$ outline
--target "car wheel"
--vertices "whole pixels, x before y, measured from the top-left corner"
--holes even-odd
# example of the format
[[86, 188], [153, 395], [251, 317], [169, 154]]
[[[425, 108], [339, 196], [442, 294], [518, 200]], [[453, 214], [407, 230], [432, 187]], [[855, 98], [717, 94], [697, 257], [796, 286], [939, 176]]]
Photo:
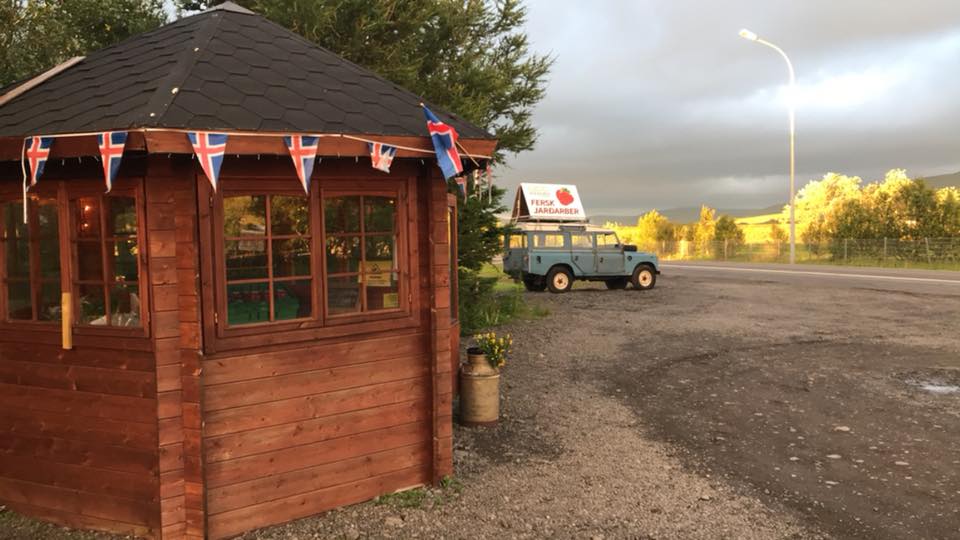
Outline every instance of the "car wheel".
[[635, 269], [631, 280], [634, 287], [638, 290], [648, 290], [654, 288], [656, 281], [656, 274], [652, 267], [645, 265], [640, 265]]
[[616, 278], [605, 280], [606, 287], [611, 290], [620, 290], [625, 289], [628, 283], [629, 283], [629, 279], [625, 277]]
[[547, 285], [551, 293], [563, 293], [568, 291], [572, 288], [573, 282], [573, 277], [570, 271], [562, 267], [555, 267], [548, 272], [547, 279]]
[[524, 276], [523, 281], [524, 286], [527, 291], [534, 292], [542, 292], [546, 290], [547, 286], [546, 280], [541, 276]]

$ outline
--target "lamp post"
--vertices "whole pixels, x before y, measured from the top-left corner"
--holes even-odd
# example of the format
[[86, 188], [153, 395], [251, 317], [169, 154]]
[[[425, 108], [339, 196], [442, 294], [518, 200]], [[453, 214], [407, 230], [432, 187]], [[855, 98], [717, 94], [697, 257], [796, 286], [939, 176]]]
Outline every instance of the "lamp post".
[[788, 98], [789, 124], [789, 155], [790, 177], [790, 213], [789, 217], [790, 223], [790, 254], [789, 261], [791, 265], [795, 263], [795, 105], [794, 101], [795, 95], [796, 81], [794, 69], [788, 56], [780, 47], [761, 38], [756, 33], [743, 28], [738, 34], [743, 38], [769, 47], [779, 53], [788, 66], [790, 94]]

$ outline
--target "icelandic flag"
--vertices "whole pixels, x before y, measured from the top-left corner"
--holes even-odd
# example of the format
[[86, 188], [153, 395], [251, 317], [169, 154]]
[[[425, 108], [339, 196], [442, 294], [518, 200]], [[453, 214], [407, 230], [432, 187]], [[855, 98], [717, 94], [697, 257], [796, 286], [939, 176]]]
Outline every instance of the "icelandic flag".
[[127, 132], [103, 132], [98, 135], [98, 145], [102, 161], [106, 188], [108, 194], [112, 189], [113, 182], [118, 172], [121, 162], [126, 141], [128, 136]]
[[442, 122], [423, 104], [424, 114], [427, 120], [427, 127], [434, 145], [437, 158], [445, 180], [463, 173], [463, 165], [456, 144], [458, 137], [456, 130]]
[[29, 181], [30, 187], [35, 186], [43, 172], [46, 163], [49, 158], [54, 138], [50, 137], [33, 136], [25, 139], [25, 155], [28, 162], [29, 170]]
[[467, 179], [463, 176], [458, 176], [455, 181], [458, 186], [459, 187], [465, 201], [467, 198]]
[[310, 182], [312, 174], [316, 161], [316, 155], [318, 151], [319, 136], [284, 136], [283, 140], [293, 160], [298, 177], [306, 193], [309, 194]]
[[209, 180], [214, 191], [217, 192], [219, 174], [223, 162], [228, 136], [225, 134], [205, 132], [189, 132], [188, 137], [192, 145], [204, 171]]
[[392, 162], [397, 152], [398, 148], [381, 143], [368, 143], [371, 159], [372, 167], [385, 173], [389, 173]]

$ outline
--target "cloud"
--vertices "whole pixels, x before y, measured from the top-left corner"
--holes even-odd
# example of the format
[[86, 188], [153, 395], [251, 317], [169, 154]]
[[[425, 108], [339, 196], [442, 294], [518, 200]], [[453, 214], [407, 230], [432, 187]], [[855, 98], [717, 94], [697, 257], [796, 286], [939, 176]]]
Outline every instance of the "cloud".
[[547, 96], [534, 115], [541, 132], [537, 150], [513, 157], [498, 173], [501, 183], [512, 189], [520, 180], [578, 183], [590, 213], [631, 212], [656, 207], [692, 206], [703, 202], [724, 207], [765, 206], [786, 200], [787, 157], [786, 66], [775, 52], [737, 37], [740, 27], [750, 28], [784, 48], [797, 68], [798, 184], [833, 170], [875, 179], [891, 167], [903, 167], [920, 176], [960, 170], [960, 40], [960, 3], [950, 0], [920, 0], [909, 4], [868, 0], [781, 2], [746, 1], [700, 2], [693, 0], [587, 3], [571, 0], [530, 0], [528, 30], [535, 49], [557, 56]]

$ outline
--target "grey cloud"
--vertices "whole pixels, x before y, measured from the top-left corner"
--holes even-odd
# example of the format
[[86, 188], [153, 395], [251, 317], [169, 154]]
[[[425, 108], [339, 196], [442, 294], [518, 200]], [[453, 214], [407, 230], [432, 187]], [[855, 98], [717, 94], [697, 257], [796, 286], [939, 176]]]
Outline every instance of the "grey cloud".
[[724, 207], [765, 206], [786, 200], [786, 114], [781, 89], [786, 80], [786, 68], [775, 52], [737, 37], [737, 30], [746, 26], [783, 47], [796, 64], [801, 91], [798, 114], [798, 184], [833, 170], [875, 179], [891, 167], [906, 167], [912, 174], [927, 175], [960, 170], [960, 5], [952, 0], [900, 2], [870, 0], [716, 1], [581, 2], [572, 0], [531, 1], [528, 29], [536, 50], [557, 56], [547, 96], [534, 115], [542, 133], [537, 149], [513, 158], [498, 173], [501, 184], [512, 189], [520, 181], [577, 182], [591, 213], [625, 212], [707, 203]]

